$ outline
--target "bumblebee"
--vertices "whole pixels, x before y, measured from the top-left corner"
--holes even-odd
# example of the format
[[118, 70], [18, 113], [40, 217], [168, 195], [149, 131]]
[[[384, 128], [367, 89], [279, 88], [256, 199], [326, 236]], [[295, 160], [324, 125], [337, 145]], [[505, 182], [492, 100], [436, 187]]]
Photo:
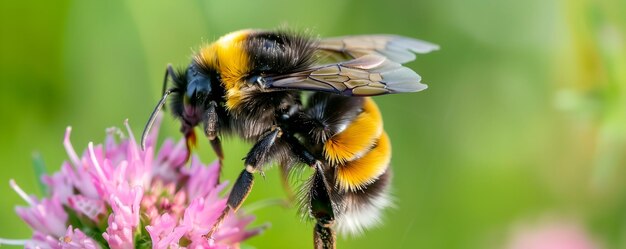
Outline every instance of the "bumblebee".
[[[335, 230], [351, 233], [358, 233], [379, 222], [380, 211], [392, 204], [389, 198], [391, 143], [383, 128], [382, 116], [376, 104], [369, 96], [420, 91], [427, 88], [417, 73], [401, 64], [414, 60], [416, 55], [439, 49], [437, 45], [415, 39], [394, 35], [363, 35], [316, 39], [308, 35], [287, 31], [242, 30], [225, 35], [213, 43], [202, 47], [184, 70], [174, 70], [170, 64], [166, 69], [162, 97], [152, 113], [142, 136], [142, 146], [152, 124], [169, 97], [171, 112], [181, 123], [181, 131], [186, 138], [188, 152], [197, 140], [193, 128], [201, 126], [218, 158], [224, 160], [220, 137], [226, 135], [235, 135], [254, 144], [244, 159], [244, 167], [228, 196], [227, 205], [215, 228], [227, 214], [238, 209], [251, 191], [255, 173], [262, 174], [272, 163], [280, 166], [284, 184], [292, 171], [309, 167], [314, 171], [300, 189], [298, 201], [302, 215], [314, 219], [314, 248], [335, 248]], [[170, 77], [173, 84], [172, 88], [166, 88]]]

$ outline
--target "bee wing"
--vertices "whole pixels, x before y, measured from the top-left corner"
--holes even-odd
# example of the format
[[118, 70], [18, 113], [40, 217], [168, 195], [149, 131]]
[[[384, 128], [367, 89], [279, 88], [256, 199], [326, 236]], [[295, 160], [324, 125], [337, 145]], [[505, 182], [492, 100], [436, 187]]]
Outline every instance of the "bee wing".
[[428, 87], [420, 82], [421, 77], [414, 71], [384, 57], [379, 55], [370, 54], [355, 59], [343, 62], [324, 65], [289, 74], [263, 77], [264, 82], [263, 87], [271, 89], [290, 89], [319, 91], [335, 93], [350, 96], [369, 96], [405, 92], [414, 92], [423, 90]]
[[322, 39], [317, 46], [319, 50], [327, 52], [332, 56], [343, 56], [351, 59], [360, 57], [365, 55], [374, 54], [383, 56], [397, 63], [404, 63], [415, 60], [415, 54], [423, 54], [439, 49], [439, 46], [425, 41], [396, 35], [360, 35], [356, 36], [350, 36]]

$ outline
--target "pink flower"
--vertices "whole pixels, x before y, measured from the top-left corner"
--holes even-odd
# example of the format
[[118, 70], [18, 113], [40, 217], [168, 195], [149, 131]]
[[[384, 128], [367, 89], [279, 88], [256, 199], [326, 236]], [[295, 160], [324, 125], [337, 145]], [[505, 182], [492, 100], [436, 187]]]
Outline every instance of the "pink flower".
[[78, 229], [73, 229], [71, 225], [67, 229], [66, 235], [61, 239], [60, 238], [61, 247], [67, 249], [93, 249], [102, 248], [95, 241], [87, 236], [82, 232]]
[[206, 167], [196, 157], [192, 157], [190, 168], [183, 165], [187, 157], [184, 140], [175, 143], [168, 138], [155, 156], [155, 143], [158, 130], [158, 124], [147, 140], [145, 152], [140, 149], [130, 128], [126, 122], [127, 135], [117, 128], [108, 129], [105, 145], [89, 143], [87, 150], [79, 157], [69, 140], [71, 129], [67, 129], [64, 140], [64, 144], [70, 160], [62, 164], [60, 171], [41, 179], [48, 188], [50, 196], [40, 199], [27, 195], [13, 180], [10, 185], [29, 205], [25, 207], [17, 207], [16, 212], [33, 230], [33, 237], [25, 241], [0, 239], [0, 243], [22, 244], [27, 248], [222, 248], [237, 248], [240, 242], [261, 232], [260, 228], [249, 230], [245, 228], [254, 220], [252, 216], [229, 215], [210, 239], [205, 237], [226, 205], [226, 201], [220, 194], [227, 184], [218, 182], [220, 167], [218, 162]]

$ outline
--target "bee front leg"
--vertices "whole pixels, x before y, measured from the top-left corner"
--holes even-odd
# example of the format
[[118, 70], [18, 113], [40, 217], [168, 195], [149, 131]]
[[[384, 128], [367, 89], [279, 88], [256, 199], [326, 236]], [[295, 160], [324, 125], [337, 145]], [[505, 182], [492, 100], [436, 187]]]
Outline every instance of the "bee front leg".
[[218, 128], [218, 120], [219, 122], [218, 114], [216, 109], [218, 104], [214, 101], [211, 101], [207, 110], [204, 125], [204, 130], [205, 134], [209, 140], [211, 145], [219, 160], [220, 164], [222, 163], [224, 157], [220, 139], [217, 135]]
[[184, 122], [181, 128], [181, 132], [185, 135], [187, 153], [184, 162], [183, 160], [183, 164], [189, 161], [189, 159], [191, 155], [191, 151], [194, 146], [196, 146], [196, 136], [193, 128], [194, 127]]
[[274, 127], [274, 128], [258, 140], [245, 158], [245, 169], [241, 172], [234, 185], [228, 197], [226, 207], [212, 228], [206, 236], [210, 238], [221, 224], [230, 211], [237, 211], [240, 207], [251, 191], [254, 182], [254, 178], [253, 174], [259, 171], [259, 167], [270, 160], [270, 150], [277, 140], [282, 134], [282, 129], [278, 127]]

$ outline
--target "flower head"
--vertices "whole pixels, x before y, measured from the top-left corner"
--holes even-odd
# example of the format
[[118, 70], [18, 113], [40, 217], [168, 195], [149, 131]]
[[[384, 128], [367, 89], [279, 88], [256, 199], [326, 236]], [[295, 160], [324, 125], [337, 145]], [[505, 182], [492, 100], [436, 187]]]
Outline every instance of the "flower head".
[[29, 205], [16, 208], [16, 212], [33, 230], [32, 239], [15, 242], [24, 244], [26, 248], [211, 248], [237, 248], [240, 242], [260, 232], [260, 228], [247, 230], [246, 227], [254, 220], [252, 216], [229, 215], [210, 239], [205, 236], [226, 206], [226, 201], [220, 194], [227, 184], [218, 182], [220, 166], [217, 162], [207, 166], [202, 164], [197, 157], [192, 157], [190, 167], [183, 166], [187, 157], [184, 140], [175, 143], [168, 138], [155, 156], [155, 146], [158, 124], [147, 140], [145, 151], [140, 149], [130, 128], [126, 122], [127, 135], [117, 128], [108, 129], [104, 145], [90, 143], [82, 156], [78, 156], [69, 140], [71, 128], [66, 129], [64, 144], [70, 160], [62, 164], [60, 171], [42, 178], [42, 182], [47, 186], [50, 196], [39, 199], [27, 194], [12, 180], [10, 185]]

